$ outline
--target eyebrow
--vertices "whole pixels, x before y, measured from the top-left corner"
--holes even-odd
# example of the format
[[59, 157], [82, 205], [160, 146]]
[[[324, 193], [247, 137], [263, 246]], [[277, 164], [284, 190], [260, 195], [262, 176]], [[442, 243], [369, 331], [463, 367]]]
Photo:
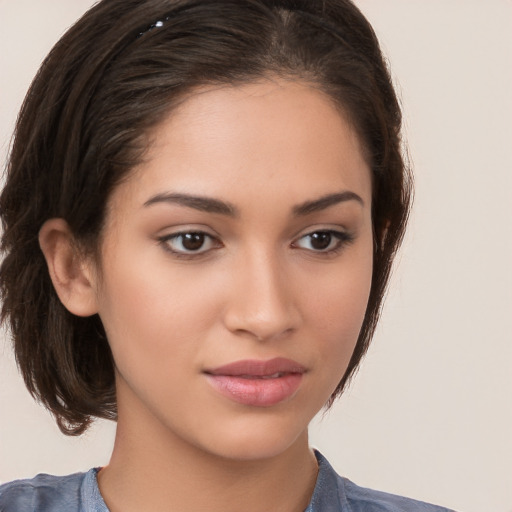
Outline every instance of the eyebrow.
[[349, 201], [357, 201], [364, 207], [364, 201], [359, 195], [351, 191], [344, 191], [337, 193], [329, 194], [321, 197], [318, 199], [307, 201], [294, 207], [293, 212], [295, 216], [304, 216], [319, 211], [324, 210], [334, 205]]
[[[239, 215], [238, 209], [233, 205], [229, 203], [215, 198], [178, 193], [162, 193], [152, 197], [144, 203], [144, 207], [148, 207], [155, 204], [162, 203], [176, 204], [209, 213], [214, 213], [234, 217]], [[349, 201], [357, 201], [364, 207], [364, 201], [359, 195], [351, 191], [344, 191], [337, 193], [329, 194], [314, 200], [307, 201], [293, 207], [292, 211], [294, 216], [305, 216], [318, 211], [324, 210], [337, 204]]]
[[167, 203], [176, 204], [205, 212], [219, 214], [234, 217], [238, 215], [238, 210], [231, 204], [214, 198], [178, 193], [163, 193], [154, 196], [145, 202], [143, 206], [147, 207], [159, 203]]

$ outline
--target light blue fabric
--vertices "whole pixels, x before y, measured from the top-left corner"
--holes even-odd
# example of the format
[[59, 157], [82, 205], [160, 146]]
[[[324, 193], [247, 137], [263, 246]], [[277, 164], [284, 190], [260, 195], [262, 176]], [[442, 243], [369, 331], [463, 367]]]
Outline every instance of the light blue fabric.
[[360, 487], [349, 480], [338, 475], [326, 459], [319, 452], [315, 452], [319, 465], [319, 473], [312, 498], [305, 512], [455, 512], [449, 509], [391, 494]]
[[[86, 473], [78, 473], [63, 477], [41, 474], [30, 480], [19, 480], [0, 486], [0, 512], [109, 512], [100, 493], [97, 482], [97, 469], [92, 469]], [[338, 476], [332, 467], [320, 453], [316, 452], [319, 465], [319, 472], [312, 499], [305, 512], [450, 512], [448, 509], [390, 494], [359, 487], [347, 479]]]

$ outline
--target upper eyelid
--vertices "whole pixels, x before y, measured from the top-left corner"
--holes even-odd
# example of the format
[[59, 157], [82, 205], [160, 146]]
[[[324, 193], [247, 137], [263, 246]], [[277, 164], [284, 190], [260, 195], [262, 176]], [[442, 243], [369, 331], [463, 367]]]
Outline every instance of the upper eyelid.
[[337, 224], [321, 224], [312, 226], [299, 230], [292, 238], [292, 240], [296, 240], [302, 237], [318, 232], [328, 232], [344, 234], [349, 235], [354, 235], [354, 230], [348, 228], [344, 226]]
[[203, 235], [208, 238], [218, 243], [221, 243], [220, 237], [203, 230], [181, 230], [170, 233], [158, 236], [159, 241], [164, 241], [175, 239], [188, 234], [198, 234]]
[[203, 225], [192, 225], [188, 225], [168, 226], [164, 228], [159, 230], [157, 236], [159, 239], [164, 238], [170, 238], [184, 234], [191, 233], [199, 233], [204, 234], [213, 238], [220, 238], [220, 235], [213, 229]]
[[317, 228], [310, 230], [308, 230], [300, 234], [293, 238], [292, 244], [294, 244], [305, 237], [310, 236], [316, 233], [330, 233], [339, 240], [341, 244], [353, 242], [357, 238], [357, 233], [353, 230], [338, 227], [336, 228], [331, 227], [327, 228], [323, 228]]
[[310, 231], [305, 233], [294, 238], [294, 243], [299, 240], [312, 235], [316, 233], [328, 233], [341, 240], [348, 240], [354, 238], [354, 234], [350, 232], [345, 230], [329, 229], [318, 229]]

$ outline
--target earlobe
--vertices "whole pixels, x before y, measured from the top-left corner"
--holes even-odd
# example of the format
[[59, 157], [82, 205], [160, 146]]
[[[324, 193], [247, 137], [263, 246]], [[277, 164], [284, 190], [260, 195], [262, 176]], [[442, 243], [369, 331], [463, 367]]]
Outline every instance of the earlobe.
[[47, 263], [50, 276], [58, 296], [63, 305], [73, 314], [84, 317], [92, 315], [98, 312], [97, 307], [95, 281], [90, 262], [84, 261], [83, 257], [77, 252], [72, 233], [66, 221], [59, 218], [51, 218], [44, 223], [39, 232], [39, 243]]

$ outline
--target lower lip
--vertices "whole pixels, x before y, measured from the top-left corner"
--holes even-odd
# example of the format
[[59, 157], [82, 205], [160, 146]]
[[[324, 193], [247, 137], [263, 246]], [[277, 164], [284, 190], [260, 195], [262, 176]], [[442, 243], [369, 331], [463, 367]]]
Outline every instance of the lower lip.
[[268, 407], [276, 405], [286, 400], [294, 395], [300, 385], [303, 374], [299, 373], [290, 373], [277, 378], [269, 378], [265, 379], [261, 378], [244, 378], [235, 376], [215, 375], [207, 374], [208, 381], [212, 387], [224, 396], [238, 403], [251, 406], [264, 407]]

